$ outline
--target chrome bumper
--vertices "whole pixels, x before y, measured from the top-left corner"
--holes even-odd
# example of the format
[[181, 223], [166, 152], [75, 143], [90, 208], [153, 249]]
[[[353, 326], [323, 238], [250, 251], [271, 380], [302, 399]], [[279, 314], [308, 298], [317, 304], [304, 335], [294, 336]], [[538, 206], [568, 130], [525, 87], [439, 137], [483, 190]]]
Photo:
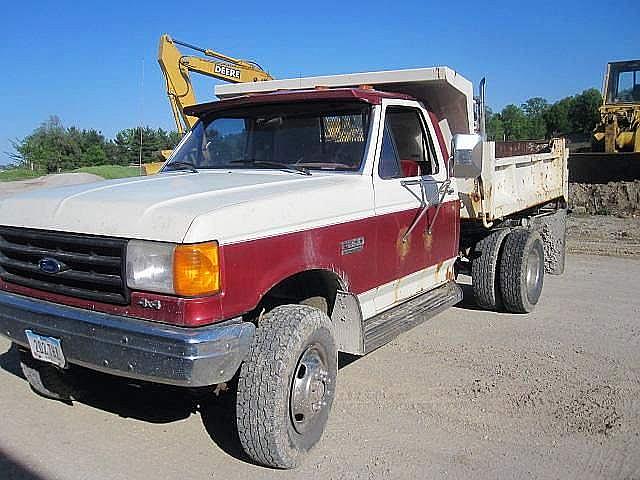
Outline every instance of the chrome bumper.
[[194, 328], [178, 327], [60, 305], [0, 291], [0, 333], [15, 343], [28, 347], [25, 330], [29, 329], [39, 334], [60, 339], [64, 355], [69, 363], [119, 376], [172, 385], [196, 387], [225, 382], [232, 378], [247, 354], [256, 328], [251, 323], [232, 320], [210, 326]]

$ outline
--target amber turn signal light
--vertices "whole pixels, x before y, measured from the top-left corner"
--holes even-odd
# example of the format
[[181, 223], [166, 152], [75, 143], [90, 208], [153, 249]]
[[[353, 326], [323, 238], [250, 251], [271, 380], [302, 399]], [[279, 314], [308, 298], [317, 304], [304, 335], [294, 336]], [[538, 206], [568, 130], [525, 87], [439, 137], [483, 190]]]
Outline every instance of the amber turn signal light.
[[177, 295], [186, 296], [200, 296], [214, 294], [220, 290], [220, 270], [218, 246], [217, 242], [209, 242], [200, 244], [182, 245], [176, 246], [174, 253], [174, 290]]

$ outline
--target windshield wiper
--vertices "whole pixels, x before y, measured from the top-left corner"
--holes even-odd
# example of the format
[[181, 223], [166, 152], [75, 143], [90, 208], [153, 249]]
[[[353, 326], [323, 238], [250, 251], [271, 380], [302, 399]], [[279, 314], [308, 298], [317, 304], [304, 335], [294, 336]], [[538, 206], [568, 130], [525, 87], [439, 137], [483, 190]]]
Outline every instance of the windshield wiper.
[[[165, 167], [170, 169], [168, 171], [188, 170], [193, 173], [199, 173], [199, 172], [193, 163], [186, 161], [174, 161], [176, 162], [171, 162]], [[178, 168], [172, 168], [176, 166]]]
[[244, 159], [242, 160], [233, 160], [229, 163], [236, 164], [243, 164], [259, 166], [280, 168], [298, 173], [305, 175], [311, 175], [311, 172], [307, 168], [295, 165], [296, 164], [290, 164], [279, 162], [270, 161], [266, 161], [251, 159]]

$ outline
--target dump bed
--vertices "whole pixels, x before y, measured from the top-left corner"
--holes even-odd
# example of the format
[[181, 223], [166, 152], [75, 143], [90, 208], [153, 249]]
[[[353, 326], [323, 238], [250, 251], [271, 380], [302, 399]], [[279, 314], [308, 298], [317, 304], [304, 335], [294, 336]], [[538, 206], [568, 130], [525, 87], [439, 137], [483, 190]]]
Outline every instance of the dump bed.
[[444, 66], [427, 68], [360, 73], [275, 80], [260, 82], [216, 85], [215, 94], [221, 98], [227, 98], [243, 94], [287, 90], [311, 89], [317, 87], [337, 88], [342, 87], [356, 87], [368, 84], [377, 90], [408, 94], [422, 102], [441, 119], [447, 119], [452, 133], [472, 133], [474, 129], [473, 106], [473, 87], [471, 82], [450, 68]]
[[461, 219], [473, 219], [489, 223], [495, 220], [506, 218], [556, 199], [568, 200], [568, 150], [563, 139], [553, 139], [544, 153], [526, 153], [522, 155], [496, 157], [496, 142], [484, 142], [482, 172], [479, 177], [468, 179], [456, 179], [460, 198], [462, 203]]
[[[558, 198], [568, 199], [567, 149], [563, 140], [556, 139], [550, 143], [546, 153], [535, 153], [497, 158], [495, 142], [483, 142], [483, 166], [481, 175], [477, 178], [456, 180], [462, 204], [461, 217], [465, 219], [481, 221], [487, 224], [497, 219], [505, 218]], [[437, 67], [299, 78], [248, 83], [217, 85], [215, 91], [218, 97], [225, 98], [252, 93], [263, 93], [280, 90], [311, 89], [317, 87], [337, 88], [369, 85], [377, 90], [408, 94], [420, 101], [441, 119], [441, 125], [445, 139], [451, 134], [467, 134], [475, 132], [473, 87], [470, 81], [449, 67]]]

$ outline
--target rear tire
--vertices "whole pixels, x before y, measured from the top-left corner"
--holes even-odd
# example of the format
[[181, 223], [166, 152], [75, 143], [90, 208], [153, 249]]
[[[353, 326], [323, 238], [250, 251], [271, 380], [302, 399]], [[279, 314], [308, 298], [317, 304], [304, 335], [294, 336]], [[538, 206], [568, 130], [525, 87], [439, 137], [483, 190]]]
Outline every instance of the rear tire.
[[489, 310], [495, 310], [501, 307], [501, 297], [498, 276], [500, 253], [503, 242], [509, 233], [510, 229], [500, 229], [493, 232], [478, 242], [474, 248], [474, 255], [472, 259], [471, 266], [472, 285], [476, 302], [479, 307]]
[[500, 290], [504, 307], [508, 312], [517, 313], [527, 313], [533, 310], [541, 295], [544, 279], [544, 250], [543, 243], [538, 233], [532, 230], [527, 230], [523, 228], [518, 228], [511, 231], [504, 242], [500, 263], [499, 278]]
[[283, 305], [275, 308], [260, 320], [249, 355], [241, 367], [237, 390], [236, 416], [239, 438], [244, 450], [251, 459], [262, 465], [278, 468], [294, 468], [299, 464], [302, 456], [321, 439], [334, 398], [337, 373], [337, 353], [330, 320], [326, 314], [315, 308], [304, 305]]
[[30, 351], [20, 348], [19, 351], [21, 369], [30, 386], [34, 392], [46, 398], [56, 400], [67, 402], [80, 398], [81, 392], [76, 383], [73, 372], [66, 370], [62, 370], [52, 365], [40, 361], [33, 358]]
[[544, 246], [545, 264], [545, 273], [555, 275], [559, 275], [563, 274], [565, 269], [566, 249], [567, 209], [559, 209], [551, 214], [538, 217], [533, 219], [533, 225], [540, 235], [543, 241]]

